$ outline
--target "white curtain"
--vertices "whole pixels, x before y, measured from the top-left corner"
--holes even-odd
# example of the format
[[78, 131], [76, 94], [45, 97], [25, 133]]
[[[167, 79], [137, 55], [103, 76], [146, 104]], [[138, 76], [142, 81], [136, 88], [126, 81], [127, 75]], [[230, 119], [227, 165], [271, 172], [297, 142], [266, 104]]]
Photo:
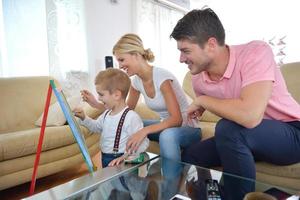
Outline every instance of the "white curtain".
[[68, 96], [78, 95], [80, 90], [89, 86], [88, 66], [87, 55], [86, 40], [85, 27], [84, 0], [46, 0], [47, 26], [49, 65], [49, 74], [59, 80]]
[[1, 41], [0, 45], [1, 53], [1, 76], [8, 77], [13, 76], [48, 75], [47, 37], [46, 30], [46, 23], [45, 19], [46, 15], [45, 10], [45, 3], [41, 0], [33, 0], [29, 1], [23, 0], [3, 0], [0, 18], [0, 35]]
[[145, 48], [149, 48], [153, 51], [155, 56], [154, 66], [165, 68], [173, 73], [177, 77], [180, 82], [183, 80], [185, 74], [188, 70], [184, 64], [180, 64], [179, 59], [179, 52], [177, 49], [176, 41], [174, 39], [170, 39], [170, 35], [177, 22], [183, 15], [183, 13], [175, 9], [170, 8], [163, 5], [154, 1], [144, 0], [136, 0], [136, 17], [135, 15], [136, 22], [134, 22], [137, 34], [141, 37], [144, 43]]
[[3, 54], [4, 38], [3, 23], [3, 10], [2, 1], [0, 1], [0, 77], [3, 76]]
[[32, 76], [49, 75], [55, 77], [61, 84], [66, 91], [67, 95], [71, 95], [80, 89], [88, 87], [88, 70], [85, 27], [84, 0], [2, 0], [0, 18], [0, 72], [2, 77], [25, 76]]

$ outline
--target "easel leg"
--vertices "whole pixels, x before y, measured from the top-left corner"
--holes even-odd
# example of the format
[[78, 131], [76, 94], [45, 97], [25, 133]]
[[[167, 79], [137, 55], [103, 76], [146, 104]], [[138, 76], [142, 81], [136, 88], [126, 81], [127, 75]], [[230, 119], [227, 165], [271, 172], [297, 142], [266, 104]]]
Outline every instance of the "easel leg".
[[34, 166], [30, 188], [30, 190], [29, 194], [31, 195], [34, 193], [36, 180], [38, 166], [40, 158], [41, 150], [42, 150], [42, 146], [44, 135], [46, 124], [48, 113], [49, 108], [50, 104], [51, 96], [52, 92], [52, 88], [50, 84], [49, 83], [48, 91], [45, 108], [44, 107], [44, 111], [42, 123], [40, 134], [39, 141], [37, 149], [35, 161]]

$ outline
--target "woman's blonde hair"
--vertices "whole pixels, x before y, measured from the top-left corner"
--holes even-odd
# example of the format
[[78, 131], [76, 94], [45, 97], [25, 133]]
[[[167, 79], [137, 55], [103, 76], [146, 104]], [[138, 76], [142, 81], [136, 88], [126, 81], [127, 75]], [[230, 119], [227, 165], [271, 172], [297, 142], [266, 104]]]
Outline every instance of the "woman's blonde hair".
[[151, 49], [144, 49], [143, 43], [141, 39], [138, 35], [130, 33], [122, 36], [116, 44], [114, 45], [113, 50], [113, 55], [115, 55], [115, 53], [121, 53], [119, 54], [128, 53], [132, 54], [137, 53], [143, 56], [143, 57], [146, 61], [153, 62], [155, 57]]
[[131, 83], [130, 79], [126, 73], [121, 70], [113, 68], [110, 68], [99, 72], [96, 77], [95, 80], [95, 85], [98, 85], [105, 90], [107, 90], [111, 93], [117, 90], [121, 91], [122, 96], [125, 100], [126, 99]]

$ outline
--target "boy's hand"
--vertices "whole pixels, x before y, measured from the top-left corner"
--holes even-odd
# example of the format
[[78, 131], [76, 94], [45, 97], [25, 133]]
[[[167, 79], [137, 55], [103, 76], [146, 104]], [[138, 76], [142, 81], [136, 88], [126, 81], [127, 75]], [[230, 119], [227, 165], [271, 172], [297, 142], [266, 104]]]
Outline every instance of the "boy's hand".
[[78, 107], [79, 108], [75, 108], [73, 111], [75, 116], [78, 117], [83, 121], [85, 118], [85, 114], [83, 109]]
[[125, 160], [125, 156], [123, 156], [125, 155], [121, 156], [111, 161], [108, 165], [108, 166], [112, 167], [110, 166], [115, 166], [120, 164]]
[[99, 103], [95, 97], [90, 91], [86, 90], [82, 90], [80, 91], [82, 99], [82, 100], [86, 102], [92, 107], [97, 108]]

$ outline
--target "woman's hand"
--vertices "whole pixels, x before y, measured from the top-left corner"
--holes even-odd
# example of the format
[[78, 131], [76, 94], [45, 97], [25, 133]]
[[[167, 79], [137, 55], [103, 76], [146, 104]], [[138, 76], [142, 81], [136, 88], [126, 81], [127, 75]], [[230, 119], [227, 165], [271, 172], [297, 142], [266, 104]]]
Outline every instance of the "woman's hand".
[[108, 165], [109, 166], [115, 166], [120, 164], [125, 160], [125, 156], [123, 155], [111, 161]]
[[83, 109], [79, 107], [75, 108], [73, 111], [75, 116], [78, 117], [83, 121], [85, 118], [85, 113]]
[[99, 103], [95, 97], [90, 91], [86, 90], [82, 90], [80, 91], [82, 99], [82, 100], [88, 103], [91, 107], [98, 108], [100, 103]]
[[126, 151], [130, 153], [129, 154], [135, 153], [138, 149], [140, 145], [144, 139], [147, 135], [147, 133], [145, 129], [146, 128], [143, 128], [131, 136], [130, 137], [128, 141], [127, 142], [126, 147]]

